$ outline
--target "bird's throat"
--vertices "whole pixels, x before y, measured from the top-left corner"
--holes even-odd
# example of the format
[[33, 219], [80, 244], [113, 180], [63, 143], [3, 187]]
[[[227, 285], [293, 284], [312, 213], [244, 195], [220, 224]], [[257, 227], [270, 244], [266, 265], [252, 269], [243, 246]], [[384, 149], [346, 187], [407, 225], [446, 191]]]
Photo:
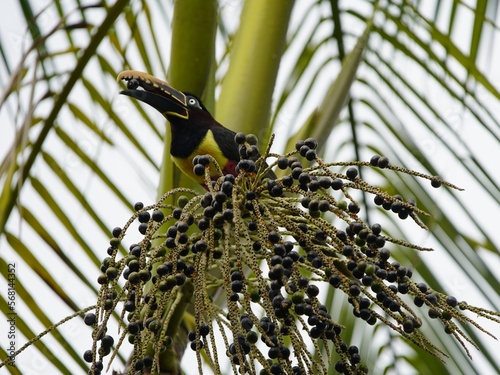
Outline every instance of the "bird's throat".
[[177, 125], [171, 124], [171, 136], [172, 134], [170, 152], [173, 157], [178, 158], [187, 158], [193, 154], [200, 146], [210, 129], [207, 128]]
[[[177, 137], [175, 136], [174, 127], [172, 127], [172, 139], [170, 152], [176, 165], [187, 175], [194, 180], [202, 184], [204, 180], [203, 176], [196, 176], [193, 171], [192, 159], [198, 155], [211, 155], [217, 162], [222, 170], [225, 168], [229, 161], [223, 154], [216, 141], [215, 140], [213, 132], [209, 129], [198, 129], [187, 137], [185, 135]], [[218, 174], [215, 167], [211, 167], [210, 176], [217, 176]]]

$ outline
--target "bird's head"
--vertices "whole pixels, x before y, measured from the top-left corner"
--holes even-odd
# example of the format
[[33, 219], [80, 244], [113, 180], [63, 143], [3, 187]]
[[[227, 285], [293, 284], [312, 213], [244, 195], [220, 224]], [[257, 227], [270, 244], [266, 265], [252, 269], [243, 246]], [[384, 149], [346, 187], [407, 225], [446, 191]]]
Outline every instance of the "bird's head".
[[127, 70], [120, 73], [117, 78], [118, 81], [124, 80], [127, 84], [127, 89], [120, 92], [120, 94], [129, 96], [139, 100], [153, 107], [163, 115], [173, 124], [179, 124], [185, 121], [190, 121], [203, 118], [212, 117], [198, 98], [194, 95], [186, 92], [182, 92], [175, 89], [167, 83], [157, 78], [146, 73], [132, 70]]

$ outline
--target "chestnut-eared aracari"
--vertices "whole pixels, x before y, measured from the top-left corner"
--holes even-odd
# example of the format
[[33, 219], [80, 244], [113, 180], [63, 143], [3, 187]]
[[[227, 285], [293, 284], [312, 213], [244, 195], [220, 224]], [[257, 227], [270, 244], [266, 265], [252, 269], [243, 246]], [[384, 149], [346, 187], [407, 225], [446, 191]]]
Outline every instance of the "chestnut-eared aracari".
[[[171, 124], [171, 142], [170, 153], [176, 165], [187, 175], [205, 187], [204, 177], [196, 175], [193, 170], [192, 159], [198, 155], [210, 155], [217, 161], [224, 174], [238, 175], [236, 167], [240, 159], [239, 147], [235, 140], [235, 132], [225, 127], [215, 120], [196, 96], [187, 92], [178, 91], [165, 82], [149, 74], [132, 70], [128, 70], [120, 73], [117, 78], [118, 81], [123, 80], [127, 81], [127, 89], [119, 93], [137, 99], [151, 106], [160, 112]], [[275, 178], [274, 172], [270, 171], [266, 177]], [[217, 177], [215, 169], [211, 170], [212, 177]]]

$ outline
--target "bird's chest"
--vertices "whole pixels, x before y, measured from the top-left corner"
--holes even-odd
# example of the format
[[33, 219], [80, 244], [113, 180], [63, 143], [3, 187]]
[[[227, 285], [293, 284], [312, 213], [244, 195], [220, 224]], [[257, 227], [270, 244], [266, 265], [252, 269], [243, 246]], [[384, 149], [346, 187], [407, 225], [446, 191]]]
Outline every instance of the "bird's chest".
[[[222, 151], [217, 143], [211, 130], [208, 130], [198, 143], [190, 149], [182, 149], [183, 153], [176, 153], [172, 151], [180, 151], [178, 145], [175, 144], [175, 139], [172, 139], [172, 143], [171, 153], [174, 162], [183, 172], [193, 179], [202, 184], [204, 180], [204, 176], [198, 176], [194, 174], [192, 160], [196, 155], [210, 155], [215, 159], [224, 173], [232, 173], [232, 171], [227, 171], [229, 159], [223, 155]], [[218, 174], [215, 167], [211, 165], [210, 174], [212, 176], [217, 176]]]

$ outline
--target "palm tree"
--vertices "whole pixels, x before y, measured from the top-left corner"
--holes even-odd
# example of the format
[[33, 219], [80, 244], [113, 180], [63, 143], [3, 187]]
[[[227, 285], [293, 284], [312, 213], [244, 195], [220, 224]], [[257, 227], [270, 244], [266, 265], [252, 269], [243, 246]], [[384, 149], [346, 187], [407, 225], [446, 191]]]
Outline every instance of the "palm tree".
[[[101, 264], [114, 226], [122, 226], [133, 212], [136, 200], [153, 203], [165, 192], [179, 186], [198, 189], [174, 168], [168, 152], [169, 134], [159, 115], [117, 94], [116, 74], [125, 69], [142, 70], [166, 79], [175, 87], [198, 94], [219, 121], [236, 131], [256, 134], [262, 146], [276, 133], [273, 150], [279, 154], [294, 148], [296, 140], [313, 137], [321, 141], [319, 153], [325, 161], [369, 160], [372, 154], [386, 155], [394, 164], [445, 179], [467, 189], [463, 192], [431, 189], [430, 184], [393, 171], [363, 170], [362, 178], [390, 193], [414, 199], [432, 217], [423, 219], [427, 233], [374, 206], [369, 195], [359, 197], [366, 209], [365, 222], [383, 222], [386, 233], [436, 250], [432, 253], [397, 248], [391, 253], [398, 262], [413, 269], [414, 277], [433, 288], [492, 310], [500, 311], [499, 282], [494, 266], [498, 264], [499, 241], [494, 234], [500, 194], [494, 163], [500, 135], [497, 110], [500, 94], [495, 81], [495, 45], [498, 32], [497, 1], [483, 1], [471, 6], [461, 2], [428, 4], [415, 1], [370, 1], [344, 2], [319, 0], [227, 1], [203, 0], [130, 2], [123, 0], [84, 4], [79, 1], [55, 1], [40, 9], [36, 1], [20, 0], [18, 6], [2, 4], [16, 20], [16, 28], [2, 30], [0, 42], [2, 91], [0, 113], [2, 128], [0, 223], [1, 271], [7, 284], [10, 264], [15, 264], [16, 347], [58, 321], [95, 303]], [[375, 373], [500, 373], [500, 364], [490, 338], [469, 326], [461, 327], [481, 350], [471, 352], [474, 362], [451, 335], [442, 335], [443, 328], [424, 315], [426, 337], [449, 355], [445, 363], [381, 325], [373, 327], [354, 317], [343, 293], [328, 292], [325, 300], [334, 319], [344, 326], [343, 340], [359, 347], [364, 363]], [[4, 366], [11, 373], [28, 373], [29, 369], [47, 373], [75, 373], [89, 370], [81, 355], [91, 344], [91, 332], [78, 320], [73, 320], [32, 345], [16, 358], [16, 366]], [[122, 347], [113, 366], [123, 369], [131, 348]], [[9, 311], [8, 294], [1, 292], [0, 303], [6, 319]], [[479, 323], [498, 336], [499, 328], [481, 319]], [[9, 356], [9, 347], [0, 346], [1, 360]]]

